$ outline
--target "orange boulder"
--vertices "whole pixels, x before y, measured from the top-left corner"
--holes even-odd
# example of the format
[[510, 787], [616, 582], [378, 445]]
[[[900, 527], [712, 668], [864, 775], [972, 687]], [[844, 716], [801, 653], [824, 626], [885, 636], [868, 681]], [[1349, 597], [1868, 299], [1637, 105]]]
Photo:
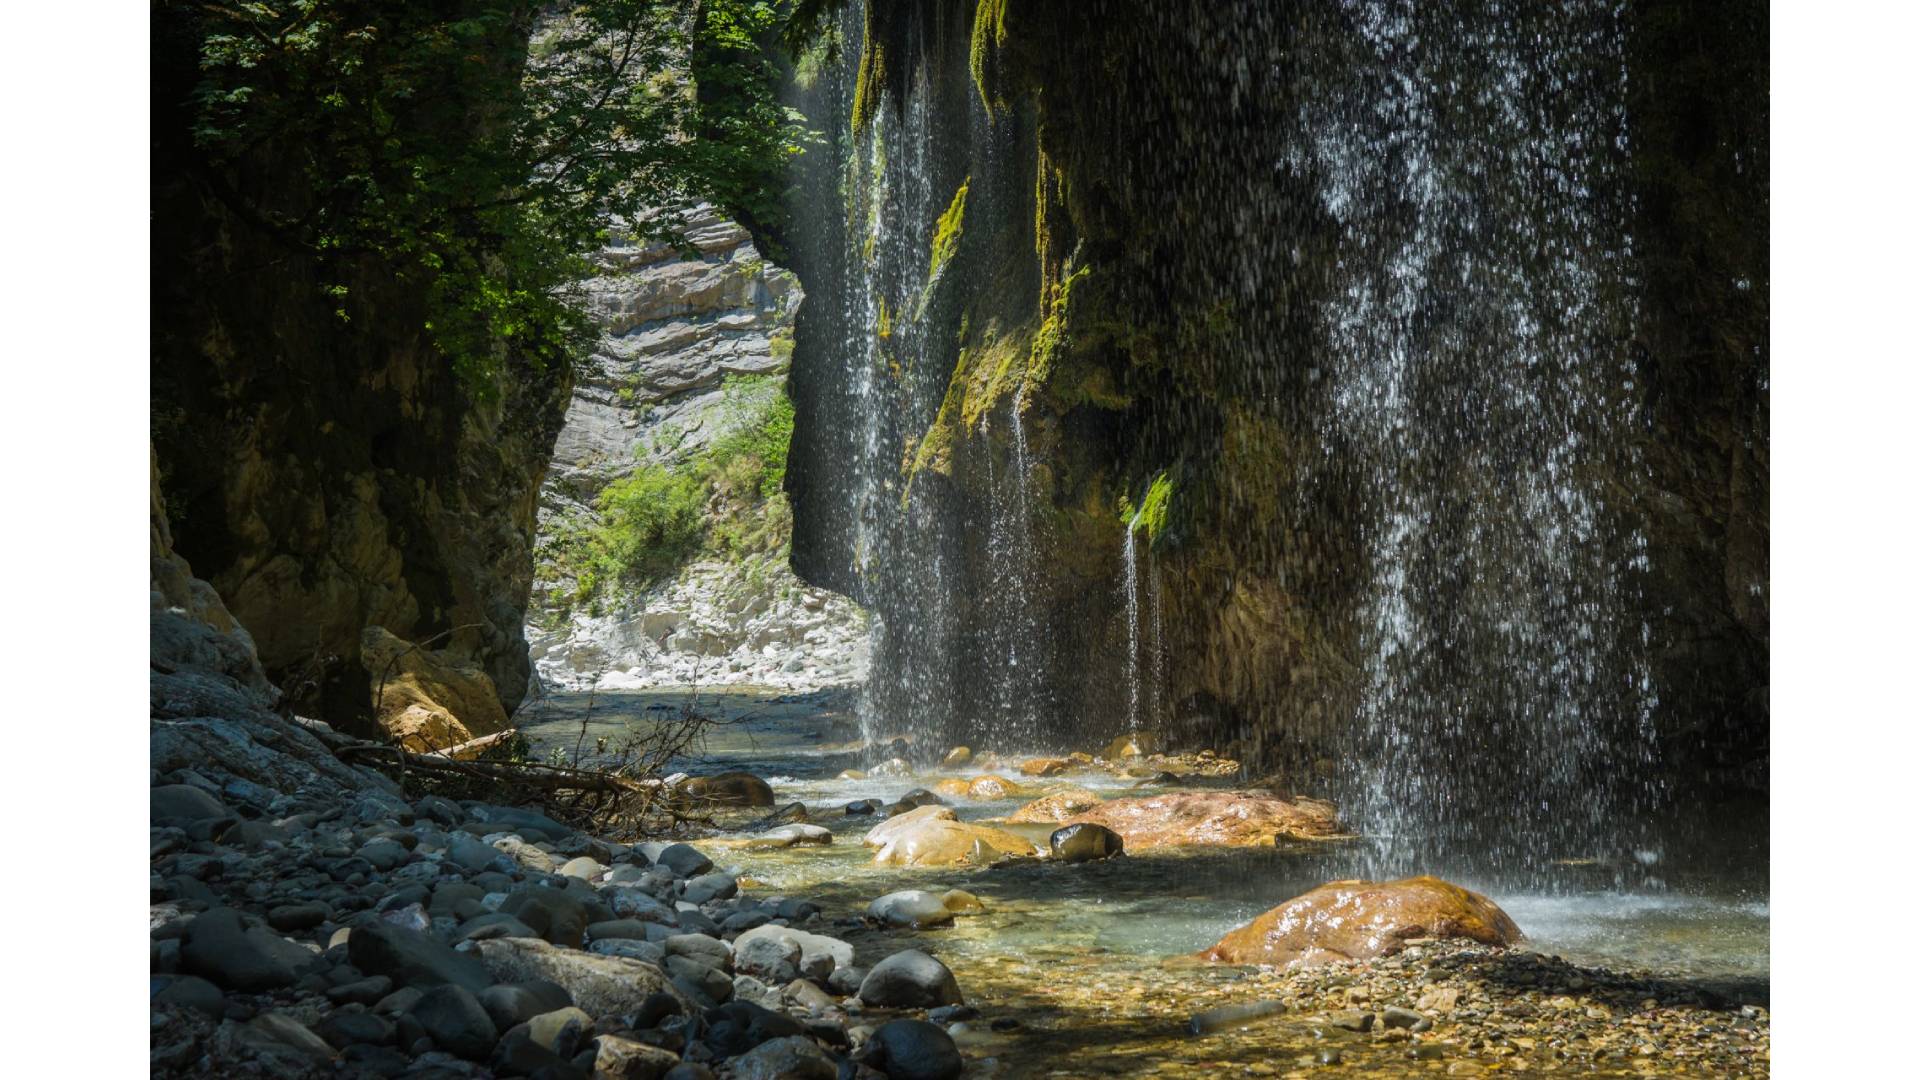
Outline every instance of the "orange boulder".
[[1224, 963], [1306, 967], [1397, 954], [1413, 938], [1464, 938], [1490, 945], [1509, 945], [1522, 940], [1521, 931], [1501, 909], [1486, 897], [1429, 875], [1390, 882], [1332, 881], [1270, 910], [1228, 934], [1200, 956], [1205, 959]]
[[965, 793], [967, 797], [976, 801], [991, 801], [1013, 797], [1019, 794], [1020, 789], [1017, 784], [1000, 776], [988, 774], [976, 778], [970, 782]]
[[1175, 846], [1252, 846], [1272, 843], [1277, 836], [1309, 839], [1337, 835], [1339, 828], [1333, 804], [1300, 796], [1290, 800], [1249, 792], [1181, 791], [1160, 795], [1106, 801], [1087, 811], [1063, 820], [1064, 824], [1093, 823], [1103, 825], [1124, 837], [1128, 852]]
[[1084, 812], [1100, 804], [1101, 797], [1083, 788], [1071, 788], [1064, 791], [1056, 792], [1023, 805], [1005, 820], [1014, 823], [1057, 823]]

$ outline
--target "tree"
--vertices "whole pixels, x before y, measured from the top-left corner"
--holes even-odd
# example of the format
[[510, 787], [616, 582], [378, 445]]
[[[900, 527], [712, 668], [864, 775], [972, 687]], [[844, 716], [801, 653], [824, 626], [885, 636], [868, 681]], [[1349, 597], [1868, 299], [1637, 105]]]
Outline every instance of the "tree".
[[[781, 24], [779, 4], [752, 0], [592, 0], [556, 5], [490, 0], [266, 0], [228, 4], [158, 0], [155, 15], [197, 37], [200, 77], [191, 99], [198, 176], [239, 218], [341, 270], [324, 285], [341, 320], [353, 320], [357, 303], [344, 268], [375, 260], [424, 294], [425, 327], [475, 394], [490, 395], [508, 354], [541, 366], [570, 363], [591, 337], [570, 285], [588, 274], [584, 259], [613, 226], [636, 240], [677, 240], [684, 210], [703, 199], [730, 205], [802, 147], [797, 115], [777, 106], [769, 70], [745, 44], [763, 39]], [[689, 58], [717, 46], [740, 61], [725, 94], [701, 100], [689, 77]]]

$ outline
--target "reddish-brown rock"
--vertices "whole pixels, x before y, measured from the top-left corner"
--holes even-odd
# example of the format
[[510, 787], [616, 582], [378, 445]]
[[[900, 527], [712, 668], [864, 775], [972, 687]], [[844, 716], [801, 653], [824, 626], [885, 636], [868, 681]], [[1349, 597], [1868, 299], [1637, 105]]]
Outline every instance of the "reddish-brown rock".
[[1037, 799], [1022, 806], [1005, 820], [1014, 823], [1058, 823], [1077, 814], [1083, 813], [1100, 804], [1100, 796], [1083, 788], [1070, 788]]
[[1217, 962], [1279, 966], [1310, 966], [1391, 955], [1416, 938], [1464, 938], [1490, 945], [1510, 945], [1524, 936], [1508, 915], [1486, 897], [1429, 875], [1388, 882], [1349, 880], [1330, 882], [1270, 910], [1227, 935], [1200, 956]]
[[1035, 777], [1046, 777], [1056, 775], [1068, 769], [1071, 763], [1067, 759], [1057, 758], [1033, 758], [1020, 763], [1019, 770], [1023, 775]]
[[1020, 793], [1020, 786], [1003, 777], [990, 774], [974, 778], [968, 786], [966, 793], [967, 797], [976, 801], [990, 801], [1014, 797]]
[[1306, 839], [1336, 835], [1340, 829], [1331, 803], [1299, 797], [1289, 800], [1269, 795], [1243, 792], [1185, 791], [1147, 797], [1110, 800], [1064, 820], [1063, 824], [1098, 823], [1122, 835], [1130, 852], [1168, 846], [1252, 846], [1272, 843], [1277, 835]]

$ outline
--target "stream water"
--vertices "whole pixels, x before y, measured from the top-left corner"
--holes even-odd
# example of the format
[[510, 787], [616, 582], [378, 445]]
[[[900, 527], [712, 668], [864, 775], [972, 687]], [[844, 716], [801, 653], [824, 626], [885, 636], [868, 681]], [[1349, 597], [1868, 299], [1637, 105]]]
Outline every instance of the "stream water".
[[[697, 840], [720, 864], [752, 880], [756, 893], [813, 898], [832, 919], [859, 915], [871, 899], [899, 889], [964, 889], [983, 899], [989, 911], [934, 931], [843, 931], [867, 961], [906, 946], [934, 952], [952, 967], [974, 1003], [1017, 1010], [1048, 1037], [987, 1036], [969, 1053], [1003, 1057], [1087, 1054], [1129, 1073], [1197, 1065], [1182, 1027], [1193, 1012], [1248, 996], [1235, 970], [1187, 966], [1182, 960], [1256, 915], [1327, 880], [1355, 876], [1379, 864], [1378, 839], [1254, 849], [1191, 849], [1075, 865], [1036, 864], [1004, 870], [877, 867], [859, 839], [878, 819], [845, 815], [844, 804], [869, 797], [890, 800], [947, 775], [977, 775], [977, 768], [863, 779], [836, 778], [862, 763], [853, 691], [784, 697], [737, 687], [701, 690], [697, 707], [719, 720], [699, 754], [677, 764], [694, 775], [744, 768], [770, 781], [779, 802], [804, 801], [812, 821], [835, 832], [832, 845], [752, 852], [738, 846], [740, 830]], [[1621, 868], [1573, 859], [1556, 867], [1559, 887], [1542, 890], [1534, 873], [1519, 890], [1471, 866], [1422, 868], [1486, 893], [1508, 911], [1528, 936], [1527, 947], [1580, 965], [1639, 970], [1709, 986], [1736, 999], [1764, 1003], [1767, 995], [1769, 911], [1764, 859], [1765, 816], [1741, 830], [1676, 839], [1675, 846]], [[588, 713], [586, 695], [551, 697], [522, 712], [523, 727], [539, 750], [572, 751], [586, 719], [587, 738], [623, 733], [694, 700], [686, 693], [599, 694]], [[1103, 772], [1074, 774], [1071, 782], [1110, 797], [1162, 790]], [[996, 801], [952, 800], [962, 819], [1000, 818], [1031, 796]], [[1294, 1049], [1285, 1026], [1237, 1037], [1272, 1040], [1274, 1054]], [[1044, 845], [1050, 826], [1009, 826]], [[1187, 782], [1231, 787], [1231, 780]]]

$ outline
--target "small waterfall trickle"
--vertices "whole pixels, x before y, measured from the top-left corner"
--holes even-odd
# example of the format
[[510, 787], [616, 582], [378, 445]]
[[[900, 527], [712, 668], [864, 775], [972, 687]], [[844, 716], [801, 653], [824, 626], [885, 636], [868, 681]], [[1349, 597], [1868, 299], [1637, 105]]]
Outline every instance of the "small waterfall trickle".
[[1126, 671], [1128, 694], [1128, 732], [1139, 732], [1142, 701], [1139, 577], [1136, 539], [1144, 510], [1144, 504], [1130, 516], [1125, 528], [1122, 550], [1122, 578], [1121, 595], [1128, 636]]
[[[992, 586], [984, 601], [993, 608], [991, 649], [993, 690], [990, 713], [979, 722], [986, 739], [999, 746], [1035, 746], [1044, 736], [1051, 694], [1049, 665], [1038, 604], [1044, 569], [1039, 563], [1029, 506], [1031, 475], [1021, 410], [1023, 391], [1017, 391], [1008, 412], [1007, 464], [997, 468], [993, 451], [986, 454], [988, 537], [985, 553]], [[990, 445], [994, 412], [981, 418], [982, 439]]]

